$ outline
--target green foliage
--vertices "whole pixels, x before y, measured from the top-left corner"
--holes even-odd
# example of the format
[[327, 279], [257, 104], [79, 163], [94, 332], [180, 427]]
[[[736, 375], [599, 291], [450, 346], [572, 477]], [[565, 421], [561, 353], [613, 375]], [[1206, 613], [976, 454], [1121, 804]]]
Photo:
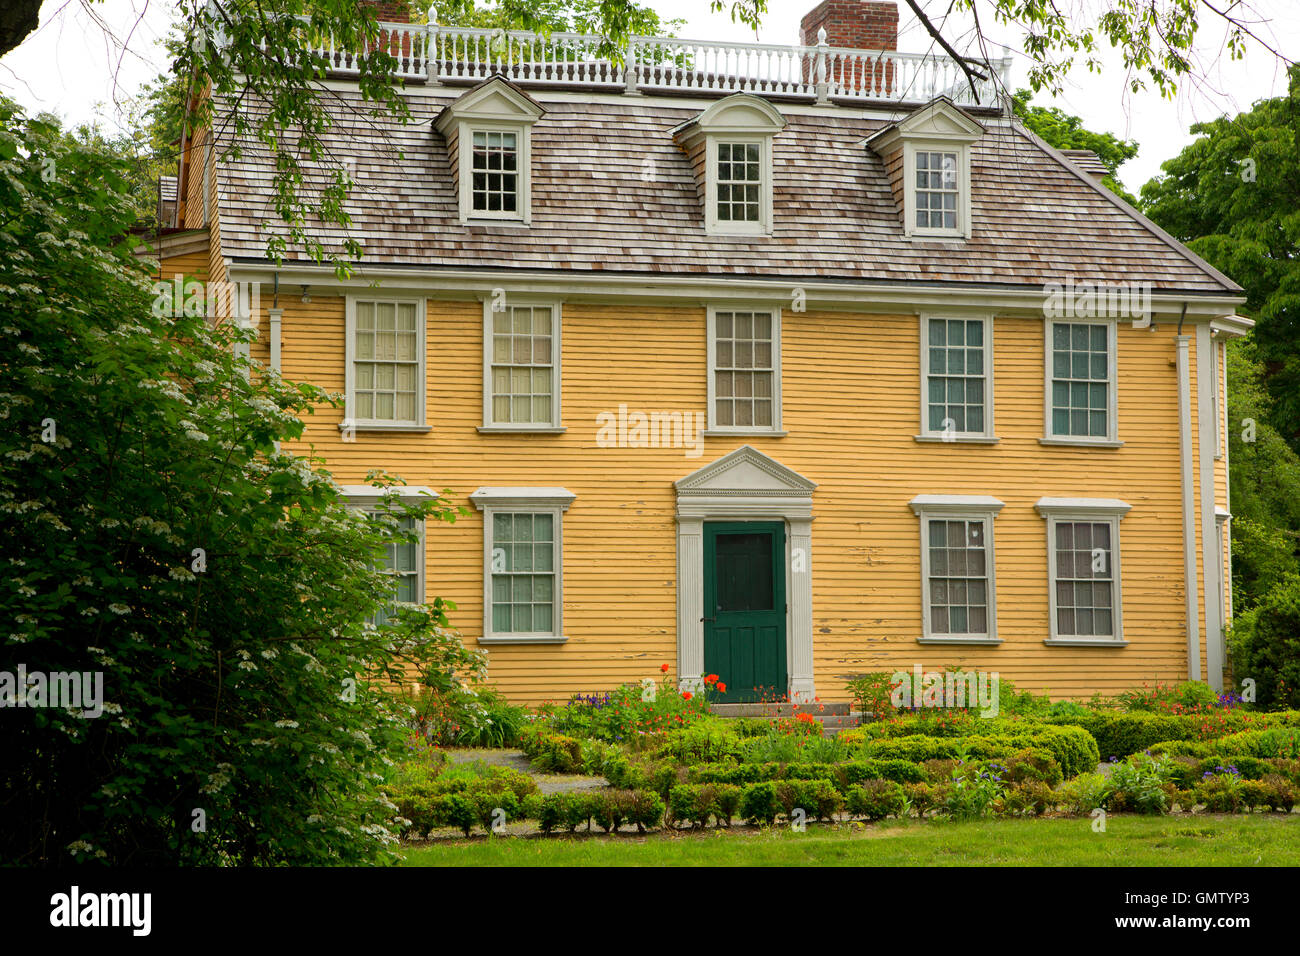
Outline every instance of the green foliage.
[[1264, 594], [1257, 605], [1239, 614], [1234, 620], [1229, 639], [1229, 643], [1234, 675], [1255, 680], [1258, 706], [1265, 709], [1300, 708], [1300, 573], [1289, 573]]
[[659, 745], [665, 733], [687, 727], [709, 716], [709, 699], [714, 693], [711, 687], [688, 697], [677, 689], [675, 681], [665, 673], [657, 683], [649, 680], [647, 684], [626, 684], [609, 693], [573, 695], [563, 706], [548, 704], [538, 709], [540, 718], [551, 730], [570, 736], [638, 747]]
[[915, 763], [936, 759], [999, 759], [1011, 757], [1025, 750], [1033, 751], [1039, 759], [1053, 759], [1067, 778], [1095, 767], [1099, 760], [1096, 742], [1088, 732], [1080, 728], [1026, 722], [1005, 732], [963, 737], [931, 737], [924, 735], [913, 735], [865, 741], [861, 746], [861, 755], [868, 758], [889, 758], [906, 760]]
[[1085, 773], [1065, 782], [1059, 790], [1060, 805], [1069, 812], [1078, 815], [1087, 815], [1096, 809], [1104, 807], [1110, 793], [1110, 780], [1100, 773]]
[[[433, 500], [385, 505], [375, 521], [354, 512], [320, 463], [280, 449], [302, 436], [302, 416], [332, 398], [313, 386], [287, 382], [239, 356], [233, 346], [250, 334], [162, 307], [127, 230], [135, 222], [122, 162], [67, 138], [51, 123], [27, 120], [0, 100], [0, 416], [6, 420], [0, 466], [0, 545], [9, 575], [0, 593], [0, 615], [6, 622], [0, 671], [102, 672], [106, 712], [97, 719], [59, 708], [24, 708], [6, 716], [9, 768], [0, 784], [0, 858], [28, 864], [97, 860], [119, 865], [363, 863], [388, 859], [398, 824], [374, 785], [402, 746], [407, 709], [385, 689], [415, 668], [430, 682], [474, 671], [482, 664], [448, 628], [443, 602], [398, 610], [378, 629], [365, 622], [392, 602], [393, 582], [379, 565], [389, 544], [412, 539], [399, 517], [454, 518]], [[206, 831], [195, 830], [195, 808], [204, 812]]]
[[901, 816], [908, 804], [907, 797], [902, 786], [898, 783], [891, 780], [879, 779], [869, 779], [850, 787], [846, 795], [846, 809], [851, 816], [864, 818], [873, 822], [892, 816]]
[[1002, 811], [1014, 815], [1041, 815], [1045, 812], [1056, 808], [1061, 800], [1059, 794], [1050, 786], [1042, 780], [1030, 779], [1007, 787], [1002, 798]]
[[541, 773], [573, 774], [581, 772], [584, 764], [581, 741], [561, 734], [551, 733], [542, 723], [523, 728], [519, 735], [519, 747], [530, 759], [533, 768]]
[[984, 818], [993, 814], [996, 803], [1004, 796], [1005, 786], [997, 775], [987, 770], [975, 772], [960, 767], [954, 774], [946, 790], [942, 805], [953, 820], [961, 821]]
[[1116, 179], [1119, 167], [1138, 153], [1138, 143], [1133, 140], [1122, 140], [1110, 133], [1097, 133], [1083, 127], [1080, 117], [1067, 114], [1058, 108], [1034, 106], [1029, 103], [1034, 93], [1027, 90], [1019, 90], [1012, 96], [1013, 111], [1026, 127], [1050, 145], [1058, 149], [1086, 149], [1096, 153], [1109, 172], [1102, 182], [1107, 188], [1134, 207], [1139, 202], [1121, 186]]
[[770, 825], [775, 819], [780, 810], [777, 800], [776, 785], [770, 781], [751, 785], [744, 788], [738, 813], [748, 822], [755, 825]]
[[1170, 757], [1139, 755], [1114, 765], [1111, 774], [1111, 789], [1108, 806], [1114, 810], [1131, 810], [1145, 814], [1163, 814], [1168, 810], [1173, 792], [1174, 764]]
[[1216, 774], [1199, 782], [1193, 789], [1196, 801], [1212, 812], [1229, 813], [1238, 811], [1243, 805], [1243, 781], [1234, 774]]
[[803, 809], [806, 818], [828, 821], [843, 807], [843, 798], [829, 780], [819, 779], [787, 779], [776, 782], [775, 787], [776, 802], [787, 819], [794, 819], [796, 809]]
[[796, 732], [792, 733], [777, 729], [770, 730], [766, 735], [748, 738], [745, 742], [742, 758], [745, 762], [763, 763], [767, 762], [786, 763], [806, 762], [811, 763], [835, 763], [849, 758], [851, 748], [837, 737], [823, 737], [818, 728], [816, 733]]
[[726, 721], [718, 718], [704, 718], [687, 727], [669, 732], [656, 752], [659, 759], [669, 758], [684, 764], [740, 760], [745, 748], [743, 739], [731, 729]]
[[443, 746], [500, 748], [516, 746], [529, 715], [525, 708], [510, 704], [493, 687], [458, 681], [451, 686], [438, 688], [422, 687], [413, 701], [415, 729], [433, 744]]

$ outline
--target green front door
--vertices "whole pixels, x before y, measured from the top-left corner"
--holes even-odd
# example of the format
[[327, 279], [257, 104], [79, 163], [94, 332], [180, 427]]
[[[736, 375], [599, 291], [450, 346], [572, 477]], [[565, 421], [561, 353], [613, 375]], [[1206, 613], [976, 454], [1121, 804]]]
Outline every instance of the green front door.
[[719, 698], [729, 703], [781, 698], [787, 693], [786, 608], [784, 562], [784, 524], [777, 522], [705, 523], [704, 528], [704, 674], [717, 674], [728, 690]]

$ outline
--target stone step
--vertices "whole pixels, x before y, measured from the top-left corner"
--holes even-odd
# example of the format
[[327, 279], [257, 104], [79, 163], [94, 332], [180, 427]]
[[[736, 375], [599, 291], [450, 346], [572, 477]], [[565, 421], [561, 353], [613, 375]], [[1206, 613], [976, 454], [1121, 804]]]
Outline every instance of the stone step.
[[780, 703], [719, 703], [710, 706], [710, 711], [718, 717], [744, 717], [774, 719], [791, 717], [802, 712], [817, 717], [850, 716], [850, 704], [846, 702], [819, 702], [802, 704]]

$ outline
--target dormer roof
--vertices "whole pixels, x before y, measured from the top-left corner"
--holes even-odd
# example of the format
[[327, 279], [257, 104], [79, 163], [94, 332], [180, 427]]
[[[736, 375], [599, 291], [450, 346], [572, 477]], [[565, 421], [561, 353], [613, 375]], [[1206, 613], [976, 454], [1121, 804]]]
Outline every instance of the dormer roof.
[[544, 107], [519, 87], [497, 74], [468, 90], [441, 110], [434, 120], [434, 126], [445, 133], [450, 123], [456, 119], [467, 118], [482, 120], [531, 123], [537, 121], [546, 111]]
[[883, 156], [892, 150], [897, 142], [908, 139], [941, 141], [951, 143], [971, 143], [979, 139], [985, 132], [985, 126], [976, 120], [945, 96], [939, 96], [923, 107], [916, 109], [902, 120], [887, 125], [865, 139], [862, 144]]

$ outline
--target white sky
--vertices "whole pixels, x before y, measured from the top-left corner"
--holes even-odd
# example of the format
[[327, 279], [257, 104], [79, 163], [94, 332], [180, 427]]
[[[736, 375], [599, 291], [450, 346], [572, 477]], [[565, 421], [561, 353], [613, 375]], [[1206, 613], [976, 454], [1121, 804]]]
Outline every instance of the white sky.
[[[0, 89], [32, 111], [49, 109], [73, 124], [99, 117], [109, 126], [124, 125], [123, 104], [139, 92], [140, 86], [167, 67], [162, 41], [175, 5], [165, 0], [102, 0], [88, 5], [81, 0], [45, 0], [39, 31], [0, 61]], [[1286, 92], [1285, 68], [1269, 53], [1252, 43], [1243, 61], [1231, 62], [1220, 52], [1224, 33], [1216, 18], [1202, 6], [1202, 30], [1196, 46], [1207, 81], [1196, 85], [1186, 83], [1173, 103], [1153, 92], [1128, 93], [1118, 57], [1108, 56], [1102, 74], [1092, 74], [1077, 66], [1063, 95], [1054, 101], [1042, 94], [1034, 102], [1054, 106], [1081, 117], [1088, 128], [1139, 141], [1140, 154], [1121, 169], [1121, 179], [1133, 192], [1159, 171], [1160, 163], [1178, 153], [1192, 138], [1187, 131], [1191, 123], [1247, 109], [1254, 101]], [[704, 0], [648, 0], [663, 17], [684, 19], [683, 37], [742, 41], [754, 35], [722, 14], [711, 14]], [[1263, 21], [1258, 30], [1282, 53], [1300, 58], [1300, 4], [1295, 0], [1248, 0]], [[796, 43], [799, 21], [817, 0], [771, 0], [758, 39], [765, 43]], [[901, 1], [900, 49], [913, 52], [929, 51], [931, 40]], [[1027, 70], [1016, 32], [987, 23], [983, 22], [992, 39], [1009, 44], [1017, 60], [1011, 87], [1023, 86]], [[947, 0], [925, 0], [925, 10], [946, 9]], [[130, 36], [126, 54], [119, 41]]]

